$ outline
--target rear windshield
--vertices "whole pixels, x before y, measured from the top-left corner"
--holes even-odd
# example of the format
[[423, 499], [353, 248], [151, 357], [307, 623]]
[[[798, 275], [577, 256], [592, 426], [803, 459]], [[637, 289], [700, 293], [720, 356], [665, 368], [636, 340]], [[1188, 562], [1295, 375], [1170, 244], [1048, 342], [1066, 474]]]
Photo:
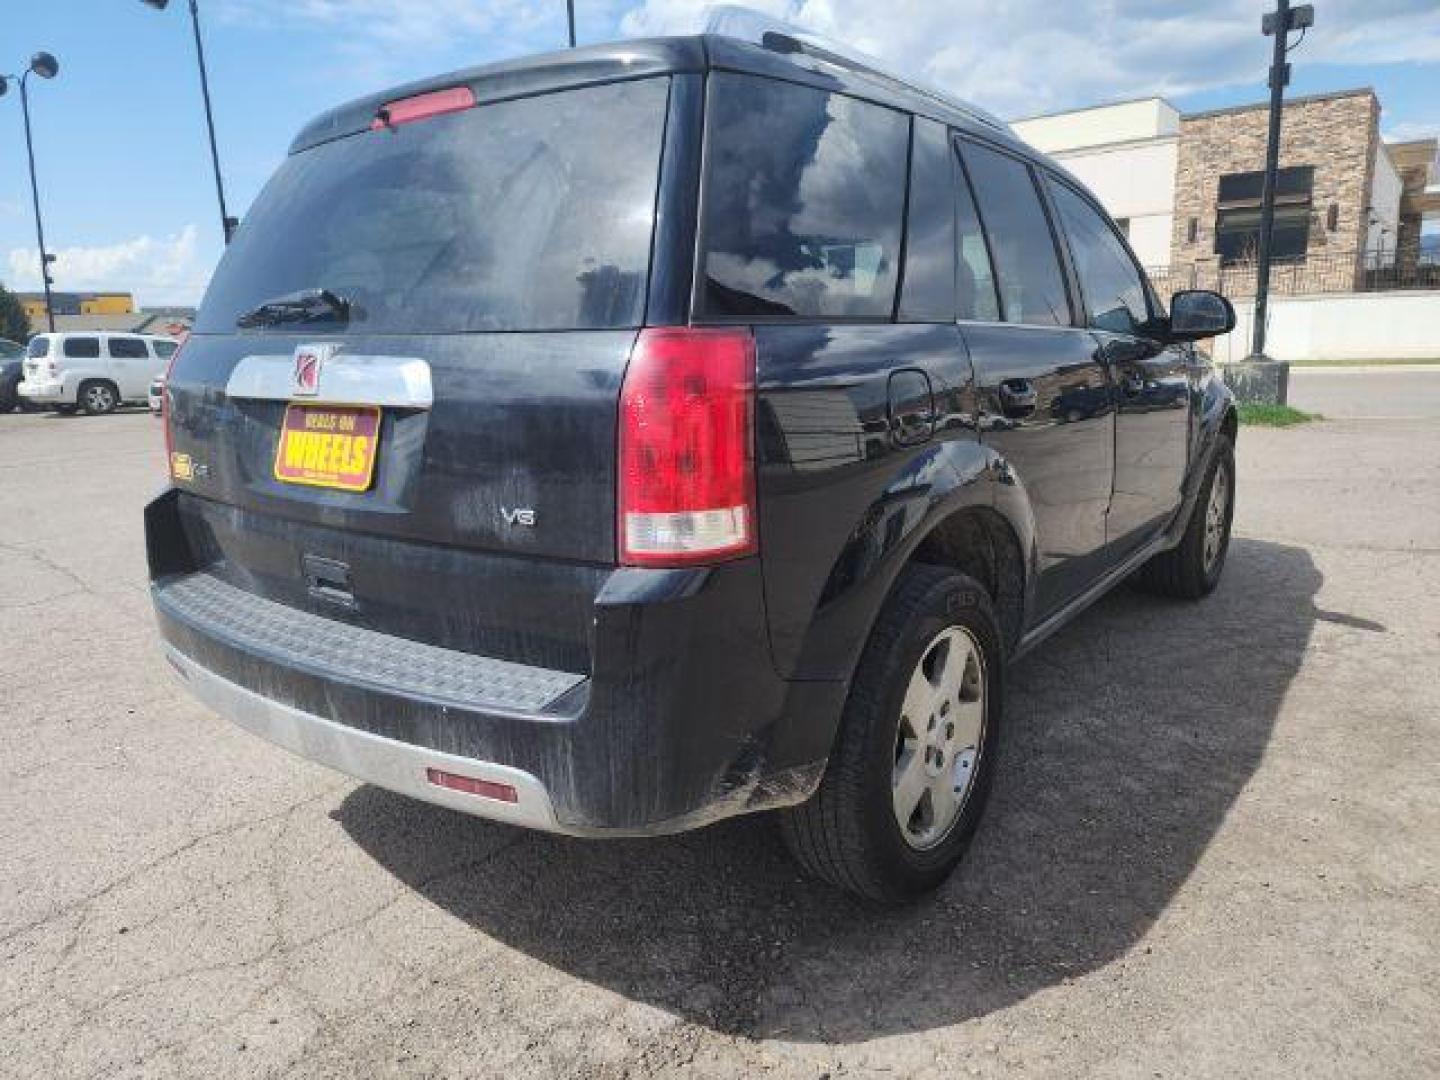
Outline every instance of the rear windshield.
[[50, 339], [42, 336], [38, 336], [31, 339], [28, 346], [28, 356], [34, 358], [42, 358], [47, 356], [49, 352]]
[[407, 333], [635, 327], [643, 321], [668, 79], [655, 78], [561, 92], [500, 103], [335, 140], [290, 157], [259, 196], [217, 270], [194, 328], [201, 333], [233, 333], [237, 317], [268, 300], [304, 289], [324, 288], [351, 301], [350, 331]]

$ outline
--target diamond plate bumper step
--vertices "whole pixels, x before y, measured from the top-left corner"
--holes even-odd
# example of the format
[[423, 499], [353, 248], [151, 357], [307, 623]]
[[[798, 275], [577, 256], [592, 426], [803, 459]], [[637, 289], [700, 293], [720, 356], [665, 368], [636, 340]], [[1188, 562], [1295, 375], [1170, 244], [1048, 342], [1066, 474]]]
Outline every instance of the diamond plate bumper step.
[[247, 651], [266, 653], [332, 678], [380, 688], [401, 696], [419, 697], [467, 708], [497, 708], [519, 712], [538, 712], [585, 680], [584, 675], [546, 669], [435, 646], [358, 627], [296, 609], [242, 590], [208, 573], [199, 572], [158, 581], [154, 587], [155, 602], [168, 616]]

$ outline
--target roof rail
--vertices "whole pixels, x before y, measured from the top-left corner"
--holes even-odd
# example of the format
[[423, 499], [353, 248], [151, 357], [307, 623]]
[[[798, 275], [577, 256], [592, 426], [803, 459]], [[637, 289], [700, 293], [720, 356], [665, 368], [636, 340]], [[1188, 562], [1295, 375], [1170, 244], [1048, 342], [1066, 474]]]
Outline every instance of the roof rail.
[[959, 99], [927, 83], [890, 70], [880, 61], [862, 52], [813, 32], [739, 5], [717, 4], [705, 8], [704, 32], [737, 39], [780, 53], [798, 53], [847, 67], [860, 69], [873, 77], [923, 95], [963, 113], [979, 123], [1008, 134], [1012, 133], [1009, 125], [987, 111]]

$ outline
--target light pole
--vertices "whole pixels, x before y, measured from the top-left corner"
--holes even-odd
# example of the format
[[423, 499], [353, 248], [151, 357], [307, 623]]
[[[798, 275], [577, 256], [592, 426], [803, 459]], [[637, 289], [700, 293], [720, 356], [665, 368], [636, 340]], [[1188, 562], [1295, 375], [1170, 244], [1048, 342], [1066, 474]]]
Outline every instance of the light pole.
[[[222, 224], [222, 234], [227, 245], [239, 220], [229, 216], [226, 204], [216, 138], [207, 73], [199, 20], [197, 0], [188, 0], [191, 17], [203, 100], [216, 190]], [[168, 6], [169, 0], [141, 0], [147, 5], [162, 11]]]
[[[1302, 33], [1314, 24], [1314, 6], [1307, 4], [1291, 8], [1288, 0], [1276, 0], [1276, 9], [1262, 17], [1262, 34], [1274, 37], [1272, 64], [1269, 73], [1270, 100], [1266, 158], [1262, 194], [1257, 281], [1252, 333], [1252, 351], [1245, 364], [1272, 365], [1272, 361], [1265, 353], [1273, 234], [1275, 191], [1277, 182], [1284, 89], [1290, 79], [1290, 66], [1285, 58], [1291, 47], [1288, 43], [1290, 31], [1299, 29]], [[1288, 396], [1288, 365], [1274, 365], [1269, 392], [1279, 404], [1285, 404]]]
[[574, 11], [574, 0], [567, 0], [568, 35], [569, 47], [576, 48], [576, 41]]
[[20, 89], [35, 221], [48, 328], [52, 333], [55, 329], [49, 266], [55, 258], [46, 251], [35, 166], [28, 99], [28, 79], [32, 73], [49, 80], [59, 72], [58, 60], [50, 53], [42, 51], [34, 54], [26, 71], [20, 76], [8, 75], [0, 76], [0, 96], [5, 93], [11, 81], [18, 82]]

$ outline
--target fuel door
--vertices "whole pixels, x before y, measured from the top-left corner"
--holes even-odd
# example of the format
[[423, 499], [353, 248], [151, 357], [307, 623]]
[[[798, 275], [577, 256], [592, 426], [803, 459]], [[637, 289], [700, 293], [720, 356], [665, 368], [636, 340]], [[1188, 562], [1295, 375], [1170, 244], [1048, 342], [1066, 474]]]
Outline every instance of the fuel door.
[[934, 435], [935, 413], [932, 389], [928, 376], [919, 369], [901, 369], [890, 374], [888, 384], [888, 408], [891, 436], [896, 446], [914, 446], [928, 441]]

